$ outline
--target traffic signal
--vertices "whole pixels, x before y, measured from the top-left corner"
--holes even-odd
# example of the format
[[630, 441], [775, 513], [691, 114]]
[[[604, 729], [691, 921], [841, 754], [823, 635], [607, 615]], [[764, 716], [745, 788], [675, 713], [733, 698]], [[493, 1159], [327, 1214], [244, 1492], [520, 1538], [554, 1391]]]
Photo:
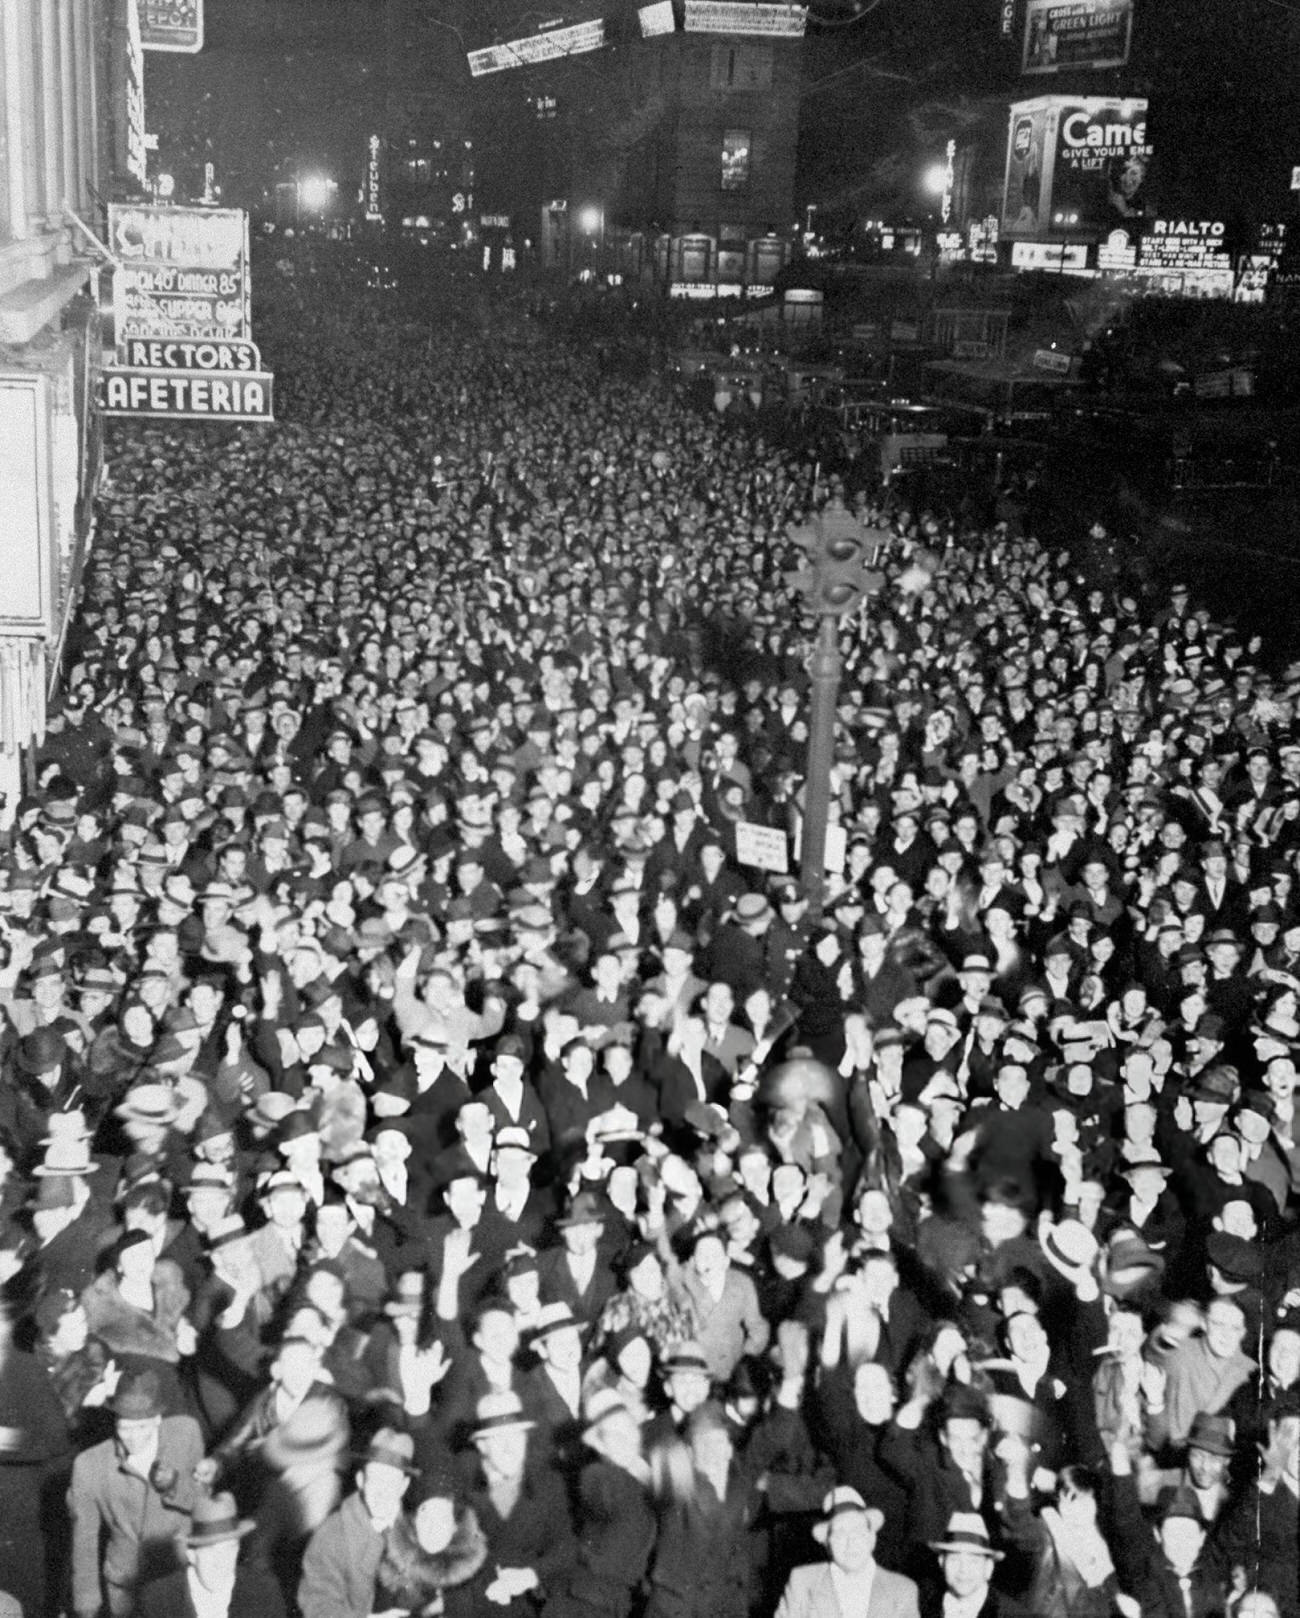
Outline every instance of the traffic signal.
[[809, 567], [785, 574], [787, 581], [801, 593], [817, 615], [841, 616], [853, 610], [865, 596], [875, 595], [883, 585], [883, 575], [868, 566], [869, 545], [861, 525], [840, 505], [833, 503], [820, 513], [812, 526], [789, 530], [791, 538], [809, 554]]

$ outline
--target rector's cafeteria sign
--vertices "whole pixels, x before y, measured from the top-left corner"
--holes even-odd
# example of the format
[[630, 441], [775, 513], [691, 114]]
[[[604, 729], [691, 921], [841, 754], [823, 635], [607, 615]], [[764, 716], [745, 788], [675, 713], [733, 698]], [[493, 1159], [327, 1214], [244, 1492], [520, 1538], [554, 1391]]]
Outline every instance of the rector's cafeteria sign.
[[108, 239], [118, 266], [114, 272], [113, 338], [118, 363], [102, 371], [101, 396], [105, 415], [181, 420], [267, 422], [273, 419], [271, 374], [263, 370], [260, 354], [251, 338], [249, 257], [247, 215], [241, 210], [110, 205]]
[[248, 341], [250, 334], [247, 214], [242, 210], [112, 204], [109, 209], [109, 246], [121, 265], [114, 273], [114, 314], [118, 344], [132, 338]]
[[273, 420], [273, 376], [268, 373], [226, 373], [150, 370], [106, 366], [102, 373], [101, 398], [104, 415], [189, 420], [268, 422]]
[[204, 41], [203, 0], [140, 0], [139, 8], [141, 37], [144, 50], [193, 54], [202, 50]]

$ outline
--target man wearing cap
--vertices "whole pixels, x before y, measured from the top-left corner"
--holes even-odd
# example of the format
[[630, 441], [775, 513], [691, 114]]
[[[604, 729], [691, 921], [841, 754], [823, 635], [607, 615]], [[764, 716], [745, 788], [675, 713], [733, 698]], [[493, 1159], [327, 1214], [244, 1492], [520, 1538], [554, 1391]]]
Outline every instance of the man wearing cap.
[[313, 1534], [304, 1553], [297, 1602], [303, 1618], [369, 1618], [374, 1610], [376, 1580], [386, 1540], [398, 1521], [412, 1478], [417, 1476], [412, 1435], [383, 1426], [374, 1434], [366, 1450], [358, 1457], [354, 1491]]
[[196, 1499], [189, 1532], [183, 1538], [186, 1566], [151, 1582], [142, 1588], [136, 1610], [138, 1618], [283, 1618], [286, 1606], [278, 1583], [265, 1567], [239, 1560], [242, 1541], [256, 1526], [252, 1519], [240, 1518], [233, 1495], [223, 1493]]
[[72, 1609], [77, 1618], [97, 1618], [106, 1609], [111, 1618], [130, 1618], [140, 1584], [176, 1565], [176, 1536], [188, 1530], [196, 1492], [195, 1470], [202, 1458], [202, 1438], [197, 1424], [190, 1415], [164, 1416], [161, 1388], [157, 1374], [147, 1370], [121, 1376], [110, 1406], [115, 1422], [115, 1435], [83, 1452], [75, 1461], [67, 1497], [72, 1529]]
[[776, 1618], [872, 1618], [919, 1618], [917, 1586], [911, 1580], [880, 1567], [875, 1560], [876, 1540], [885, 1518], [877, 1507], [867, 1505], [856, 1489], [842, 1486], [831, 1491], [823, 1500], [821, 1520], [813, 1527], [813, 1537], [826, 1547], [828, 1562], [793, 1569], [778, 1606]]

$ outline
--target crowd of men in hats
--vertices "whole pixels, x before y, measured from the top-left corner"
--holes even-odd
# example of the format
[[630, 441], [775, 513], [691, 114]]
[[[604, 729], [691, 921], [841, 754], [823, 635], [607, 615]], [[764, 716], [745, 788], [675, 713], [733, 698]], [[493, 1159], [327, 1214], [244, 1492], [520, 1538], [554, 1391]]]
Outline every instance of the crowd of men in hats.
[[738, 826], [799, 830], [809, 631], [786, 593], [787, 525], [830, 494], [874, 518], [871, 488], [818, 485], [813, 466], [741, 425], [683, 409], [666, 384], [598, 373], [579, 350], [504, 312], [492, 332], [417, 329], [354, 304], [346, 318], [275, 334], [284, 422], [250, 436], [122, 435], [35, 790], [12, 813], [0, 900], [4, 1083], [0, 1093], [0, 1585], [30, 1617], [544, 1615], [548, 1618], [1104, 1618], [1300, 1618], [1300, 1109], [1300, 744], [1295, 683], [1176, 590], [1159, 603], [1107, 593], [1014, 524], [939, 536], [934, 522], [895, 511], [883, 593], [847, 625], [832, 793], [839, 854], [818, 916], [792, 878], [741, 863]]

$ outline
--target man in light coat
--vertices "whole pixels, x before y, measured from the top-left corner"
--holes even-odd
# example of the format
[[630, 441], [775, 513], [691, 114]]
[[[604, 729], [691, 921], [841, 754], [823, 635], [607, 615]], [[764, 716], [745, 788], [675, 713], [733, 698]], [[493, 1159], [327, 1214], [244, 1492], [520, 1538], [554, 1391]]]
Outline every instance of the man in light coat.
[[356, 1476], [356, 1490], [323, 1522], [310, 1539], [304, 1555], [297, 1602], [303, 1618], [368, 1618], [373, 1609], [376, 1579], [387, 1534], [396, 1525], [411, 1479], [419, 1470], [414, 1464], [414, 1445], [411, 1436], [385, 1427], [373, 1435]]
[[124, 1618], [133, 1611], [138, 1587], [146, 1580], [172, 1570], [178, 1563], [178, 1536], [189, 1531], [196, 1490], [194, 1474], [203, 1454], [202, 1434], [192, 1416], [163, 1416], [161, 1389], [157, 1373], [147, 1370], [122, 1377], [111, 1406], [115, 1419], [115, 1436], [81, 1453], [74, 1464], [68, 1499], [72, 1529], [72, 1608], [76, 1618], [97, 1618], [106, 1609], [111, 1618]]
[[760, 1309], [756, 1289], [751, 1278], [731, 1264], [721, 1237], [711, 1229], [697, 1237], [691, 1259], [683, 1273], [683, 1285], [698, 1322], [697, 1339], [707, 1361], [711, 1378], [716, 1384], [725, 1384], [744, 1355], [761, 1355], [767, 1346], [771, 1330]]
[[875, 1545], [884, 1517], [877, 1508], [867, 1506], [856, 1489], [838, 1486], [825, 1497], [821, 1520], [813, 1529], [814, 1537], [827, 1547], [829, 1561], [793, 1569], [776, 1612], [776, 1618], [918, 1618], [918, 1588], [912, 1580], [880, 1567], [875, 1560]]

